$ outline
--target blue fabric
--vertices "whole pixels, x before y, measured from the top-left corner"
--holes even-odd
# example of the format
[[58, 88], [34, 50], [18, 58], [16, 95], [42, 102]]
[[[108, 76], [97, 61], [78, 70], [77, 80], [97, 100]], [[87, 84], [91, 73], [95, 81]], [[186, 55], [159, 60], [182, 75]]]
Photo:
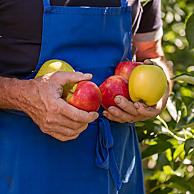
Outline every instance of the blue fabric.
[[[133, 124], [121, 124], [114, 122], [108, 120], [102, 116], [102, 108], [99, 109], [100, 118], [89, 125], [87, 129], [75, 140], [65, 142], [61, 142], [41, 132], [37, 125], [24, 113], [13, 111], [0, 111], [0, 193], [6, 194], [10, 193], [19, 194], [105, 194], [123, 194], [144, 193], [143, 178], [141, 160], [136, 133]], [[72, 7], [50, 6], [49, 0], [44, 0], [44, 9], [42, 42], [39, 60], [35, 71], [25, 79], [33, 78], [43, 63], [48, 60], [53, 59], [60, 59], [70, 63], [75, 70], [83, 72], [92, 73], [93, 77], [92, 81], [99, 85], [108, 77], [114, 74], [114, 70], [117, 64], [125, 58], [131, 59], [131, 8], [127, 4], [125, 0], [121, 1], [121, 7], [102, 8], [94, 7]]]
[[113, 138], [111, 133], [111, 129], [109, 121], [105, 118], [104, 119], [103, 117], [98, 120], [99, 124], [99, 132], [97, 137], [96, 154], [96, 162], [97, 166], [98, 166], [105, 169], [109, 169], [116, 186], [116, 187], [118, 191], [121, 187], [122, 183], [117, 165], [114, 154], [113, 149]]

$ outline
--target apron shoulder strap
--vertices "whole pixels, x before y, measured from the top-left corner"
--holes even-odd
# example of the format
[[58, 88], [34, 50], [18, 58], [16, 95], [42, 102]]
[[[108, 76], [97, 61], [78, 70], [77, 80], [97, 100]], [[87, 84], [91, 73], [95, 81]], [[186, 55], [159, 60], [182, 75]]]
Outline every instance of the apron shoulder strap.
[[121, 6], [122, 7], [127, 7], [128, 3], [128, 0], [120, 0]]
[[44, 7], [50, 7], [50, 0], [43, 0], [43, 3]]

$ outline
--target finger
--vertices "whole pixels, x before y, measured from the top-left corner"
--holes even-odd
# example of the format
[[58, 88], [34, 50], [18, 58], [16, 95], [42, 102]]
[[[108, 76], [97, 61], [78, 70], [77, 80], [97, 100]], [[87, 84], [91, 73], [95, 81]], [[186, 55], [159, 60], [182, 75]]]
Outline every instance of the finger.
[[47, 133], [47, 134], [53, 137], [58, 140], [62, 141], [66, 141], [76, 139], [79, 135], [80, 134], [74, 135], [76, 136], [68, 137], [63, 135], [59, 133], [51, 132]]
[[103, 116], [112, 121], [113, 121], [121, 123], [125, 123], [126, 122], [121, 119], [117, 117], [115, 117], [110, 113], [108, 111], [104, 111], [103, 114]]
[[87, 129], [88, 125], [89, 124], [87, 124], [83, 126], [77, 130], [77, 134], [78, 132], [79, 134], [83, 132], [83, 131]]
[[114, 100], [115, 102], [121, 109], [130, 114], [133, 115], [137, 116], [138, 114], [138, 113], [133, 103], [133, 102], [130, 101], [126, 98], [122, 96], [116, 96]]
[[87, 123], [86, 125], [85, 125], [77, 130], [76, 131], [76, 135], [71, 136], [67, 136], [62, 133], [58, 132], [50, 131], [46, 131], [46, 133], [57, 139], [61, 141], [65, 141], [74, 139], [78, 137], [80, 133], [87, 129], [88, 125]]
[[145, 59], [143, 63], [149, 65], [153, 65], [153, 61], [149, 59], [146, 59], [146, 61]]
[[92, 74], [84, 74], [80, 72], [62, 72], [58, 71], [60, 72], [56, 72], [53, 74], [51, 79], [55, 80], [56, 82], [62, 86], [63, 86], [70, 83], [75, 83], [85, 80], [90, 80], [92, 78]]
[[57, 126], [55, 125], [56, 126], [46, 125], [45, 126], [43, 129], [41, 126], [41, 130], [45, 133], [49, 133], [52, 132], [59, 133], [65, 136], [71, 137], [76, 135], [78, 134], [77, 130], [74, 130], [70, 128], [58, 125]]
[[134, 106], [138, 109], [137, 110], [140, 114], [145, 116], [146, 117], [152, 118], [157, 116], [160, 112], [159, 110], [154, 107], [150, 107], [144, 104], [145, 103], [136, 102], [135, 104], [134, 102]]
[[113, 107], [109, 107], [108, 112], [116, 118], [118, 118], [125, 122], [127, 122], [132, 123], [134, 120], [136, 116], [132, 115], [129, 114], [116, 107], [112, 106]]
[[60, 112], [63, 116], [64, 115], [70, 119], [74, 121], [85, 123], [90, 123], [97, 119], [99, 115], [97, 112], [89, 112], [81, 110], [69, 104], [65, 101], [62, 99], [58, 99], [57, 102], [60, 108]]
[[65, 127], [70, 128], [74, 130], [76, 130], [84, 126], [85, 125], [87, 124], [85, 123], [74, 121], [70, 119], [63, 115], [59, 114], [53, 115], [54, 114], [47, 116], [46, 120], [47, 124], [52, 125], [50, 126], [55, 126], [59, 125]]

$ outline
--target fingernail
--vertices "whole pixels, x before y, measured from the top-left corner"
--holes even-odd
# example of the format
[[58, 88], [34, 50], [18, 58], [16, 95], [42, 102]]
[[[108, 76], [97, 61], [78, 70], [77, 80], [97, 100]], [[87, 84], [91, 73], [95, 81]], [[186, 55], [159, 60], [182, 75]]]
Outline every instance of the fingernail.
[[88, 79], [92, 78], [92, 74], [87, 73], [83, 75], [85, 76], [84, 77], [87, 79]]
[[96, 119], [100, 116], [99, 115], [97, 112], [94, 112], [93, 115]]
[[148, 64], [152, 65], [153, 63], [150, 59], [146, 59], [145, 61], [144, 59], [144, 64], [150, 65]]
[[121, 102], [121, 98], [119, 97], [115, 97], [114, 101], [116, 102], [114, 103], [120, 104]]
[[115, 110], [113, 106], [109, 107], [108, 110], [109, 112], [113, 112]]

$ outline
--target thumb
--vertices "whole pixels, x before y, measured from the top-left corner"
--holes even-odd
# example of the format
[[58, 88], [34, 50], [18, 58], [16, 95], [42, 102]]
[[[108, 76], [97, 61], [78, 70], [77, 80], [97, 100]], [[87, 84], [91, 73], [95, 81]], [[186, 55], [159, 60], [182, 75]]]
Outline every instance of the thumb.
[[53, 75], [53, 79], [60, 85], [62, 86], [68, 84], [72, 83], [76, 83], [84, 80], [91, 80], [92, 78], [92, 74], [87, 73], [85, 74], [84, 74], [80, 72], [57, 72], [57, 73]]

